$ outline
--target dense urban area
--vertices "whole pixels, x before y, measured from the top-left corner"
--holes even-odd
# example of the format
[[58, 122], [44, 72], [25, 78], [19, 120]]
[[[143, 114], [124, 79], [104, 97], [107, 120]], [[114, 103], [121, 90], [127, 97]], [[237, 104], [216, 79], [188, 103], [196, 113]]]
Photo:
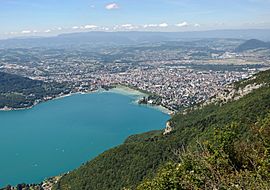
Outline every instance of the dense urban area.
[[[214, 39], [210, 40], [178, 41], [161, 42], [131, 45], [105, 46], [72, 48], [13, 48], [0, 50], [0, 71], [16, 74], [49, 83], [54, 82], [60, 83], [66, 85], [66, 90], [57, 95], [78, 92], [87, 92], [103, 88], [110, 88], [116, 85], [122, 85], [141, 90], [151, 95], [147, 98], [141, 100], [141, 103], [145, 103], [161, 105], [172, 111], [198, 104], [214, 96], [219, 92], [224, 90], [232, 83], [249, 77], [260, 70], [265, 70], [269, 65], [270, 50], [266, 48], [253, 49], [249, 47], [249, 43], [243, 40], [223, 39]], [[52, 99], [55, 95], [51, 96], [46, 96], [36, 102]]]

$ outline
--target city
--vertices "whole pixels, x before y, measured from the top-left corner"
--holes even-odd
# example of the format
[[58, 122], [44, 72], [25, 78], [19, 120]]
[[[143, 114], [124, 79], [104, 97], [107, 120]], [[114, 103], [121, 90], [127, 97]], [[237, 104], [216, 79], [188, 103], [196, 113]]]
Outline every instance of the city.
[[[105, 87], [111, 87], [119, 85], [124, 85], [145, 92], [152, 96], [144, 103], [160, 105], [173, 112], [196, 105], [203, 103], [226, 89], [231, 84], [237, 81], [248, 78], [258, 72], [269, 68], [269, 49], [265, 48], [257, 50], [250, 49], [240, 52], [236, 50], [239, 46], [246, 42], [242, 40], [219, 40], [179, 41], [159, 43], [153, 43], [151, 46], [143, 44], [122, 47], [120, 46], [106, 47], [101, 45], [96, 48], [91, 47], [90, 49], [83, 47], [76, 49], [71, 48], [53, 49], [53, 52], [50, 48], [14, 49], [4, 49], [0, 50], [0, 71], [2, 71], [29, 77], [36, 80], [41, 80], [45, 82], [51, 82], [64, 83], [70, 89], [70, 93], [79, 92], [90, 92]], [[51, 99], [54, 97], [45, 97], [42, 101]]]

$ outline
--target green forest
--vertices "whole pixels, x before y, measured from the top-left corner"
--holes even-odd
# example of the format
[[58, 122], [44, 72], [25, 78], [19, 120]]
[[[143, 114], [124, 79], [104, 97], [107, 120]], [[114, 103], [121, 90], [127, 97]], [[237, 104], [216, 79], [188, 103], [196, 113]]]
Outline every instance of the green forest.
[[7, 73], [0, 72], [0, 109], [5, 107], [12, 108], [26, 108], [30, 107], [34, 105], [35, 101], [43, 101], [45, 97], [55, 97], [61, 93], [69, 93], [70, 91], [66, 84], [62, 84], [53, 82], [51, 83], [47, 83], [42, 81], [29, 79], [29, 78]]
[[217, 103], [209, 105], [199, 109], [191, 109], [187, 114], [179, 113], [173, 117], [170, 121], [174, 128], [173, 132], [167, 135], [162, 134], [163, 131], [154, 131], [129, 137], [124, 144], [107, 151], [75, 170], [63, 176], [54, 188], [56, 190], [65, 190], [69, 189], [80, 190], [92, 189], [103, 190], [136, 189], [140, 190], [149, 189], [161, 190], [172, 189], [270, 189], [270, 85], [270, 71], [265, 71], [258, 74], [253, 78], [236, 84], [236, 88], [242, 88], [246, 85], [254, 83], [259, 84], [264, 84], [262, 87], [239, 99], [222, 105]]

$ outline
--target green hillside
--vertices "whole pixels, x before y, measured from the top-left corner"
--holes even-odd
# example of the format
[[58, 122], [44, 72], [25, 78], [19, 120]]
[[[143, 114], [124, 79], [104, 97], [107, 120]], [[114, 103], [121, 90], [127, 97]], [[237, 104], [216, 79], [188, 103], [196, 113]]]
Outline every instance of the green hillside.
[[232, 123], [221, 129], [217, 129], [213, 132], [211, 137], [206, 141], [198, 141], [197, 146], [192, 149], [187, 149], [178, 154], [180, 160], [176, 161], [171, 161], [161, 168], [153, 179], [147, 179], [136, 188], [138, 190], [147, 190], [192, 189], [256, 189], [265, 190], [270, 188], [270, 151], [270, 113], [262, 119], [258, 119], [256, 123], [247, 126], [248, 131], [245, 135], [241, 134], [241, 123]]
[[269, 158], [270, 144], [270, 121], [270, 71], [266, 71], [260, 73], [255, 77], [236, 85], [243, 87], [248, 84], [255, 83], [262, 83], [265, 85], [236, 101], [232, 101], [223, 105], [216, 105], [212, 104], [200, 109], [191, 111], [187, 114], [180, 113], [174, 116], [170, 121], [174, 129], [169, 135], [162, 135], [163, 131], [155, 131], [129, 137], [124, 144], [107, 151], [75, 170], [64, 176], [55, 187], [55, 189], [62, 190], [70, 189], [77, 190], [103, 190], [134, 189], [214, 189], [266, 189], [270, 188], [270, 162]]
[[68, 88], [64, 84], [54, 83], [46, 83], [42, 81], [29, 79], [29, 78], [7, 73], [0, 72], [0, 109], [5, 107], [14, 108], [25, 108], [29, 107], [33, 105], [35, 101], [42, 101], [46, 97], [54, 97], [58, 95], [63, 92], [69, 92]]

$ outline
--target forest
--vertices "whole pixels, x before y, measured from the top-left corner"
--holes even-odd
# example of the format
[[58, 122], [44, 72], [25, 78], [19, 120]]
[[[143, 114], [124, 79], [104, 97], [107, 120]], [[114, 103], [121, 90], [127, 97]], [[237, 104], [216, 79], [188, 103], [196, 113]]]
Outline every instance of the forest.
[[16, 75], [2, 72], [0, 72], [0, 109], [6, 107], [14, 109], [23, 108], [28, 108], [32, 106], [37, 102], [44, 101], [47, 96], [53, 98], [63, 93], [70, 93], [70, 88], [66, 84], [62, 84], [54, 82], [49, 83], [37, 80], [33, 80], [29, 78]]

